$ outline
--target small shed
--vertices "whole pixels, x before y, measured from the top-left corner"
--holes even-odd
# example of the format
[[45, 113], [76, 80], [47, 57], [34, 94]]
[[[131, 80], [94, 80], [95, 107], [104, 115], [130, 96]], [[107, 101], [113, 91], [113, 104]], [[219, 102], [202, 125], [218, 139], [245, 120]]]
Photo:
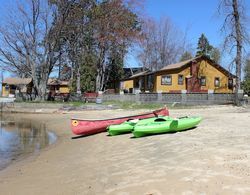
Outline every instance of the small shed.
[[69, 81], [62, 81], [54, 78], [50, 78], [48, 81], [47, 85], [48, 91], [52, 96], [57, 95], [68, 95], [70, 91], [69, 86]]

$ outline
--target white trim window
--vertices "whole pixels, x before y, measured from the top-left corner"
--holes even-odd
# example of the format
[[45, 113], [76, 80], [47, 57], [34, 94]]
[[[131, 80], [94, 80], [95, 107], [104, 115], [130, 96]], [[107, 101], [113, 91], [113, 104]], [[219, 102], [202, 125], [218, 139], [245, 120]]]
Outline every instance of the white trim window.
[[172, 75], [165, 75], [161, 77], [161, 85], [172, 85]]

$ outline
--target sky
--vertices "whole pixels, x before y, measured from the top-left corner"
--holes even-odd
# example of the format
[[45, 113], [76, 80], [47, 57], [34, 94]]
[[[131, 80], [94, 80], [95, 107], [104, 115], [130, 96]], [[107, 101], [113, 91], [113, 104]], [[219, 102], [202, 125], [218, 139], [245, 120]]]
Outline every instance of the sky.
[[[144, 0], [144, 8], [143, 12], [148, 16], [158, 20], [162, 17], [166, 17], [170, 18], [173, 24], [184, 33], [187, 29], [187, 40], [191, 45], [195, 54], [195, 50], [197, 46], [198, 39], [203, 32], [208, 39], [210, 44], [215, 47], [221, 47], [223, 41], [223, 37], [220, 31], [225, 16], [219, 16], [218, 11], [218, 7], [220, 0]], [[16, 0], [0, 0], [0, 24], [3, 15], [5, 15], [10, 7], [15, 4]], [[130, 67], [138, 66], [139, 64], [136, 58], [136, 52], [132, 50], [131, 51], [126, 59], [126, 65]], [[250, 13], [250, 0], [245, 0], [246, 11]], [[223, 62], [227, 63], [224, 56]]]
[[[195, 53], [199, 37], [204, 33], [208, 40], [210, 44], [215, 47], [222, 48], [224, 38], [221, 32], [221, 28], [223, 24], [225, 16], [218, 14], [218, 8], [220, 0], [145, 0], [145, 12], [148, 16], [158, 20], [162, 17], [166, 17], [170, 18], [173, 24], [184, 33], [187, 32], [187, 40], [190, 44]], [[138, 62], [135, 57], [135, 52], [131, 51], [127, 58], [126, 65], [129, 66], [137, 66]], [[223, 66], [227, 67], [227, 65], [231, 60], [226, 52], [222, 57], [222, 62]], [[245, 3], [246, 7], [245, 8], [247, 12], [249, 12], [250, 2], [249, 0], [246, 0]]]
[[198, 38], [200, 37], [201, 33], [205, 33], [211, 45], [215, 45], [219, 44], [220, 40], [220, 27], [223, 20], [218, 20], [218, 14], [217, 10], [218, 4], [218, 0], [146, 0], [145, 9], [146, 13], [150, 16], [154, 18], [159, 20], [163, 16], [169, 17], [175, 25], [184, 32], [188, 28], [188, 40], [193, 44], [197, 44]]

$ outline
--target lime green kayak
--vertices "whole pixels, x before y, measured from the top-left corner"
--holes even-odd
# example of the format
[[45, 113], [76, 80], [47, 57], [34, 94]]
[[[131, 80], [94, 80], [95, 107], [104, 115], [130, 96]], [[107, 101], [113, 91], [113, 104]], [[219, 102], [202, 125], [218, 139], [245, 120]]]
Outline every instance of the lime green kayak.
[[199, 124], [202, 118], [200, 117], [184, 117], [175, 119], [173, 118], [168, 117], [164, 122], [164, 119], [158, 120], [156, 119], [155, 121], [144, 124], [136, 124], [134, 127], [133, 133], [135, 137], [140, 137], [144, 136], [157, 134], [168, 133], [173, 132], [186, 130], [194, 127]]
[[126, 133], [129, 133], [133, 131], [135, 125], [141, 125], [149, 123], [155, 121], [156, 119], [160, 120], [162, 119], [164, 120], [170, 118], [167, 116], [161, 116], [157, 117], [154, 117], [146, 119], [139, 120], [137, 119], [133, 120], [129, 120], [122, 123], [118, 125], [111, 125], [107, 128], [109, 135], [113, 136]]
[[130, 121], [126, 121], [118, 125], [111, 125], [107, 128], [109, 135], [113, 136], [121, 134], [128, 133], [132, 131], [134, 127], [137, 122], [137, 120], [132, 120]]
[[155, 121], [147, 123], [148, 124], [141, 124], [135, 125], [133, 132], [133, 135], [136, 137], [140, 137], [149, 135], [166, 133], [171, 132], [174, 130], [172, 129], [176, 129], [178, 124], [177, 120], [175, 120], [172, 118], [168, 117], [166, 120], [162, 119], [161, 120], [157, 119], [155, 119]]
[[182, 117], [177, 119], [178, 123], [178, 126], [173, 130], [177, 131], [181, 131], [185, 130], [190, 129], [196, 126], [201, 122], [202, 118], [203, 117], [189, 117], [185, 116], [187, 117]]

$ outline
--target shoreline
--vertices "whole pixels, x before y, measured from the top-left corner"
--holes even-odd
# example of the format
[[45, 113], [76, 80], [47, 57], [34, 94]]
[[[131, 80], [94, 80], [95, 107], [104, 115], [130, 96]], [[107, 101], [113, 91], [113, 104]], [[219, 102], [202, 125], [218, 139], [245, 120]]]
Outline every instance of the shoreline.
[[[247, 122], [250, 116], [250, 110], [231, 106], [220, 106], [197, 109], [170, 110], [170, 115], [176, 117], [187, 115], [198, 115], [203, 117], [201, 124], [194, 130], [173, 134], [166, 134], [136, 139], [131, 139], [131, 135], [127, 134], [113, 137], [107, 136], [107, 133], [102, 133], [91, 136], [74, 139], [70, 129], [70, 117], [75, 116], [89, 118], [102, 118], [134, 114], [137, 114], [145, 110], [122, 110], [85, 111], [78, 113], [56, 114], [18, 114], [23, 118], [31, 120], [45, 122], [49, 131], [53, 131], [57, 136], [57, 142], [43, 149], [37, 156], [28, 158], [11, 165], [0, 172], [0, 189], [3, 194], [107, 194], [169, 194], [194, 193], [245, 194], [250, 193], [250, 166], [250, 156], [248, 142], [250, 134]], [[237, 134], [233, 134], [234, 130], [237, 129]]]
[[[1, 173], [5, 171], [5, 169], [9, 169], [17, 163], [22, 163], [28, 161], [30, 160], [28, 159], [34, 159], [38, 156], [44, 151], [48, 150], [53, 147], [57, 147], [56, 146], [59, 141], [59, 138], [55, 131], [51, 130], [46, 127], [46, 131], [51, 132], [56, 136], [56, 141], [53, 143], [48, 145], [44, 148], [39, 149], [39, 151], [37, 152], [33, 152], [26, 154], [22, 154], [18, 156], [15, 160], [11, 160], [11, 161], [7, 166], [2, 169], [0, 169], [0, 176], [1, 178]], [[29, 112], [31, 113], [24, 112], [26, 113], [20, 112], [10, 112], [5, 112], [2, 114], [8, 117], [10, 116], [16, 118], [16, 117], [19, 118], [18, 120], [14, 119], [10, 121], [20, 122], [20, 119], [30, 122], [30, 121], [33, 123], [37, 122], [40, 124], [44, 124], [40, 122], [39, 123], [38, 119], [34, 119], [30, 116], [27, 116], [28, 113], [30, 115], [35, 113]], [[36, 113], [39, 114], [49, 114], [47, 113]], [[25, 116], [23, 115], [24, 113], [25, 115]]]

